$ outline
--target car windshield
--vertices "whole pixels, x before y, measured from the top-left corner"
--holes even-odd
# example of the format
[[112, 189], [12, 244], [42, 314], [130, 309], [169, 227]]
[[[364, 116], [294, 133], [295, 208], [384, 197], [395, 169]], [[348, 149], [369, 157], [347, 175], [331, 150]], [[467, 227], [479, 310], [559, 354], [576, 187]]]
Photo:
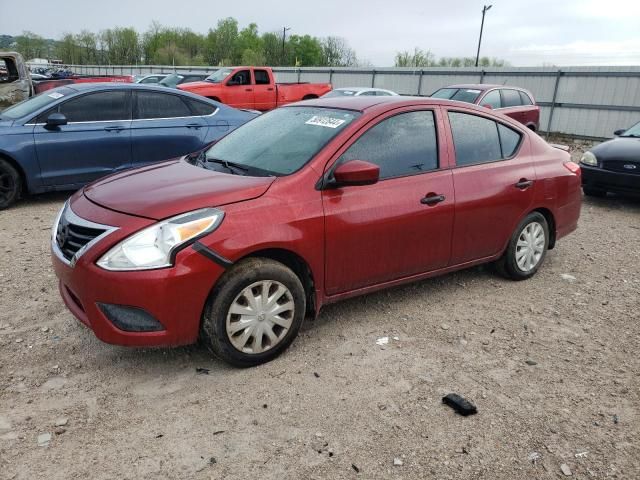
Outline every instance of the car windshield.
[[430, 97], [452, 100], [460, 101], [470, 103], [474, 103], [477, 99], [481, 91], [476, 89], [456, 88], [442, 88], [433, 93]]
[[355, 96], [357, 92], [353, 90], [343, 89], [336, 89], [331, 91], [324, 95], [323, 94], [323, 98], [337, 97], [346, 96]]
[[48, 90], [8, 108], [0, 113], [0, 119], [13, 120], [32, 114], [44, 107], [70, 94], [74, 93], [74, 91], [65, 87], [59, 87], [55, 89]]
[[225, 78], [229, 76], [233, 70], [234, 69], [228, 68], [223, 68], [218, 70], [214, 73], [208, 76], [205, 80], [212, 83], [218, 83], [222, 82]]
[[360, 114], [352, 111], [312, 107], [287, 107], [277, 109], [258, 117], [230, 133], [206, 151], [205, 158], [208, 162], [228, 163], [244, 167], [249, 175], [266, 176], [281, 176], [293, 173], [301, 168], [333, 138]]
[[158, 83], [165, 86], [175, 87], [184, 77], [180, 75], [176, 74], [170, 74], [159, 82]]
[[625, 131], [624, 133], [619, 136], [623, 137], [640, 137], [640, 122]]

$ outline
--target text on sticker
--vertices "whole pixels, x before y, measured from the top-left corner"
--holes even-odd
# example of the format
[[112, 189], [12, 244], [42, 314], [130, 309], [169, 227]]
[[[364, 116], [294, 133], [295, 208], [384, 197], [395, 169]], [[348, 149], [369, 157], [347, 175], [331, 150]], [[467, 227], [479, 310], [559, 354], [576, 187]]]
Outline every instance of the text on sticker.
[[345, 120], [331, 117], [315, 115], [305, 122], [307, 124], [325, 127], [332, 128], [336, 128], [345, 123]]

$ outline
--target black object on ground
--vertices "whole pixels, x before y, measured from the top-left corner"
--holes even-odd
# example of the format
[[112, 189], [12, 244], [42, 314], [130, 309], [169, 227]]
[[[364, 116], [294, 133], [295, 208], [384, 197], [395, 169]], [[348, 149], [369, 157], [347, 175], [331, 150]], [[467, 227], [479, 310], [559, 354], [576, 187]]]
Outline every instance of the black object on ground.
[[442, 400], [444, 404], [448, 405], [461, 415], [466, 416], [476, 414], [477, 410], [476, 406], [464, 398], [457, 394], [451, 393], [445, 396], [444, 396]]
[[203, 374], [208, 375], [210, 371], [209, 369], [205, 368], [197, 367], [196, 369], [196, 373], [201, 375]]

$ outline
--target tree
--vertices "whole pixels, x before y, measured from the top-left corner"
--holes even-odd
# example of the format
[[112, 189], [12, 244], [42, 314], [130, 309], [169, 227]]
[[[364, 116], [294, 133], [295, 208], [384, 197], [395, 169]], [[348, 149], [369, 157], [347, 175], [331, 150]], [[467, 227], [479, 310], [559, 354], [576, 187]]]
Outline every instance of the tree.
[[323, 66], [336, 67], [344, 67], [357, 65], [357, 58], [354, 50], [349, 47], [345, 39], [331, 36], [326, 38], [322, 42], [322, 46], [323, 56], [322, 60]]
[[41, 58], [47, 56], [47, 45], [44, 38], [29, 31], [24, 31], [22, 35], [15, 37], [16, 46], [16, 50], [23, 55], [26, 59], [37, 58]]
[[411, 67], [418, 68], [434, 66], [435, 64], [435, 58], [432, 52], [428, 50], [423, 50], [415, 46], [413, 54], [407, 51], [399, 52], [396, 54], [395, 61], [395, 67]]
[[238, 22], [232, 16], [219, 21], [214, 32], [213, 55], [214, 64], [223, 65], [232, 65], [234, 58], [237, 58]]
[[289, 49], [293, 58], [289, 58], [289, 64], [294, 64], [297, 66], [318, 66], [323, 64], [323, 50], [321, 41], [315, 37], [308, 35], [300, 36], [296, 35], [292, 35], [288, 42], [290, 48]]

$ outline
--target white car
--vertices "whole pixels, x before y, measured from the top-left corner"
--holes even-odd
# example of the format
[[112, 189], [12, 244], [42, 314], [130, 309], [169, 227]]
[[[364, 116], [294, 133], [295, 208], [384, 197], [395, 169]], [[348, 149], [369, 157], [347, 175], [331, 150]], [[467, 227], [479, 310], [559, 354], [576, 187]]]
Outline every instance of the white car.
[[149, 75], [140, 76], [136, 76], [135, 81], [135, 83], [148, 84], [156, 84], [158, 83], [165, 78], [169, 74], [147, 74]]
[[355, 87], [353, 88], [338, 88], [331, 91], [322, 96], [322, 98], [339, 97], [346, 97], [369, 96], [397, 96], [398, 94], [392, 91], [383, 89], [366, 87]]

